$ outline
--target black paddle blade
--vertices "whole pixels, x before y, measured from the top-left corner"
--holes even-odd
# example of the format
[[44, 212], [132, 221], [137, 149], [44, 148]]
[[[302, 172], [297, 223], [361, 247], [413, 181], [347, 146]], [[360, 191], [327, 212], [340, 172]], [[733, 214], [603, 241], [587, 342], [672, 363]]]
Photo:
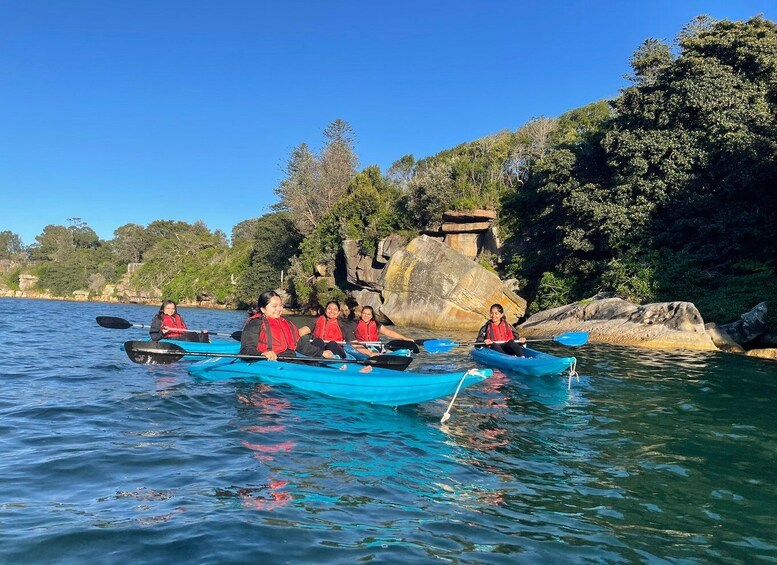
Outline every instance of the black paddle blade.
[[395, 351], [399, 350], [406, 349], [414, 353], [419, 353], [419, 349], [417, 344], [411, 340], [407, 340], [395, 339], [397, 340], [392, 340], [386, 343], [385, 347], [391, 351]]
[[395, 355], [377, 355], [364, 360], [362, 363], [366, 365], [370, 365], [381, 368], [402, 371], [408, 367], [412, 361], [412, 357]]
[[231, 334], [230, 335], [231, 338], [237, 341], [241, 341], [242, 337], [242, 330], [240, 331], [236, 331]]
[[186, 354], [185, 350], [176, 344], [160, 342], [146, 341], [128, 341], [124, 343], [124, 349], [131, 361], [140, 364], [169, 364], [177, 362]]
[[104, 328], [115, 329], [127, 329], [132, 328], [133, 324], [126, 320], [122, 318], [115, 317], [109, 316], [97, 316], [96, 319], [97, 324]]

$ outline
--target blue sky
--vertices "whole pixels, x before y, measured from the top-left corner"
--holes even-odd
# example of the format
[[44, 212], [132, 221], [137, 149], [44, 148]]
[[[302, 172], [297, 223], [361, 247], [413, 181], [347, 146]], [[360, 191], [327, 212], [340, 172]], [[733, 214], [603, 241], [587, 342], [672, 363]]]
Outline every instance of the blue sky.
[[420, 158], [504, 129], [515, 129], [534, 116], [556, 116], [567, 110], [616, 95], [624, 87], [630, 54], [649, 36], [669, 40], [694, 16], [705, 13], [719, 19], [746, 19], [760, 13], [775, 20], [774, 0], [682, 1], [572, 1], [380, 2], [360, 1], [301, 2], [138, 0], [3, 0], [0, 11], [0, 231], [12, 230], [29, 245], [47, 224], [67, 225], [68, 218], [79, 217], [106, 240], [116, 228], [130, 222], [145, 225], [156, 219], [199, 220], [230, 235], [234, 224], [267, 212], [290, 150], [302, 141], [319, 148], [324, 127], [336, 118], [346, 119], [355, 130], [361, 167], [378, 164], [384, 170], [407, 152]]

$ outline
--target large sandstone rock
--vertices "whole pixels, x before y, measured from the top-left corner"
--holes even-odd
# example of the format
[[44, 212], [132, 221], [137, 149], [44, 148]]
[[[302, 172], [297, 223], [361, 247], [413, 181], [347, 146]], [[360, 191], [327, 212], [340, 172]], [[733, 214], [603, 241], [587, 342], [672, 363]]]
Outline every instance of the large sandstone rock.
[[355, 240], [345, 240], [343, 243], [343, 250], [345, 259], [348, 282], [356, 286], [376, 290], [380, 290], [381, 286], [380, 281], [383, 265], [374, 261], [372, 256], [365, 254], [362, 249], [359, 241]]
[[405, 245], [406, 239], [402, 236], [398, 234], [393, 234], [379, 241], [376, 256], [376, 262], [384, 264], [398, 251]]
[[569, 331], [587, 331], [593, 341], [660, 349], [673, 349], [717, 350], [715, 345], [705, 329], [703, 319], [694, 305], [688, 302], [657, 303], [640, 306], [618, 298], [606, 298], [585, 303], [568, 305], [538, 313], [530, 317], [520, 328], [524, 336], [553, 336]]
[[34, 289], [38, 281], [38, 277], [34, 275], [24, 274], [19, 274], [19, 287], [21, 291], [25, 291]]
[[513, 322], [525, 312], [526, 301], [510, 291], [494, 273], [454, 251], [446, 245], [428, 236], [420, 236], [411, 241], [405, 248], [395, 253], [385, 268], [383, 275], [383, 292], [384, 302], [380, 309], [394, 324], [435, 329], [456, 329], [477, 330], [487, 320], [488, 308], [495, 302], [503, 305], [508, 321]]
[[716, 347], [723, 351], [731, 353], [744, 353], [745, 351], [743, 347], [735, 342], [727, 333], [723, 331], [714, 323], [705, 323], [705, 329], [712, 340]]
[[765, 348], [763, 349], [753, 349], [747, 352], [748, 356], [756, 357], [764, 359], [768, 359], [777, 361], [777, 348]]
[[733, 323], [720, 326], [720, 329], [730, 336], [732, 340], [741, 345], [744, 345], [755, 340], [760, 336], [769, 332], [768, 315], [768, 309], [767, 302], [762, 302], [754, 307], [752, 310], [742, 315], [739, 321]]
[[473, 222], [492, 221], [496, 219], [497, 215], [495, 210], [476, 209], [478, 210], [466, 211], [448, 211], [444, 212], [442, 218], [443, 222], [453, 222], [464, 223]]
[[480, 235], [472, 233], [453, 233], [445, 235], [444, 241], [451, 249], [470, 259], [474, 260], [478, 255], [480, 248]]

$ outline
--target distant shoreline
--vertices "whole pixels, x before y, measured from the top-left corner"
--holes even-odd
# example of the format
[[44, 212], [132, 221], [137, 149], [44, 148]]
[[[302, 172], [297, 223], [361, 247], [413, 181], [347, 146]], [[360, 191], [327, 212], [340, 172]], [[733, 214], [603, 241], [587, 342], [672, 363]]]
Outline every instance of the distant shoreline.
[[[0, 290], [0, 298], [34, 299], [41, 300], [62, 301], [84, 303], [98, 303], [115, 304], [138, 305], [160, 305], [163, 299], [149, 299], [127, 300], [123, 301], [115, 298], [97, 297], [69, 297], [55, 296], [43, 293], [28, 291]], [[239, 311], [240, 309], [218, 304], [202, 303], [182, 301], [177, 303], [179, 307], [227, 310]]]

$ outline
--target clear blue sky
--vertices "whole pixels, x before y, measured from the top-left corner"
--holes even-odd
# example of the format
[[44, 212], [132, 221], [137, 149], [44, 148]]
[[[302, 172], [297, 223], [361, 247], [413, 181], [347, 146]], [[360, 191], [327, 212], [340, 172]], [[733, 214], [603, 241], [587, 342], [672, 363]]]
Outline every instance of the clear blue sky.
[[0, 11], [0, 230], [12, 230], [29, 245], [47, 224], [67, 225], [67, 218], [80, 217], [103, 238], [112, 239], [115, 228], [131, 222], [145, 225], [156, 219], [201, 220], [230, 234], [233, 224], [267, 212], [290, 150], [303, 141], [318, 148], [323, 128], [336, 117], [349, 121], [355, 130], [361, 167], [377, 163], [384, 171], [400, 156], [411, 152], [417, 159], [507, 128], [515, 129], [534, 116], [556, 116], [567, 110], [617, 94], [625, 85], [629, 57], [645, 38], [671, 39], [695, 15], [707, 14], [719, 19], [746, 19], [760, 13], [775, 20], [774, 0], [530, 1], [311, 1], [261, 2], [257, 0], [131, 0], [3, 0]]

